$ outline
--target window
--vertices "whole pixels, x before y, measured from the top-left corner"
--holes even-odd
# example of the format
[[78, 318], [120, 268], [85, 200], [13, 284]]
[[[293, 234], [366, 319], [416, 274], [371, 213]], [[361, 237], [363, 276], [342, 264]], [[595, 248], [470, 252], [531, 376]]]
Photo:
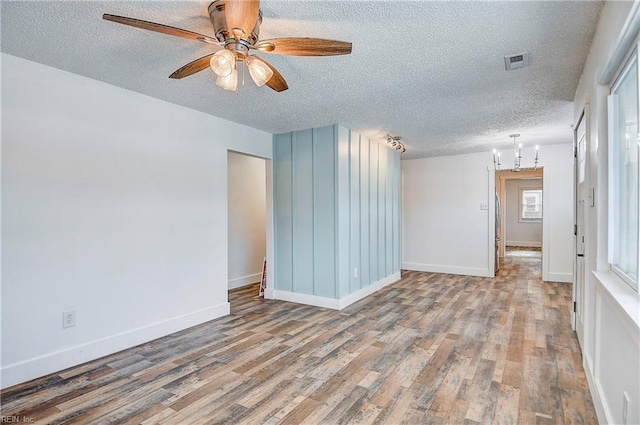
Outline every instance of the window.
[[639, 223], [640, 219], [638, 205], [639, 196], [638, 155], [638, 102], [639, 98], [638, 83], [638, 62], [636, 51], [612, 87], [609, 101], [609, 260], [612, 271], [618, 275], [636, 290], [638, 289], [639, 237]]
[[542, 189], [520, 189], [520, 213], [519, 222], [534, 222], [542, 220]]

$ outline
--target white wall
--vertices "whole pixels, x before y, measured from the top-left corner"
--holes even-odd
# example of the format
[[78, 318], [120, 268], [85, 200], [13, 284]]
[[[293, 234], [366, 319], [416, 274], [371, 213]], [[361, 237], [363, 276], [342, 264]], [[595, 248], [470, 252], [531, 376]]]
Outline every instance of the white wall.
[[[573, 246], [574, 242], [573, 183], [573, 144], [558, 144], [540, 146], [540, 162], [543, 168], [543, 266], [542, 275], [544, 281], [573, 282]], [[532, 151], [528, 155], [532, 157]]]
[[[227, 149], [269, 158], [272, 151], [271, 134], [2, 53], [2, 383], [4, 387], [111, 353], [229, 313], [227, 286]], [[75, 309], [77, 326], [62, 330], [62, 311]]]
[[[483, 276], [493, 276], [494, 223], [493, 216], [495, 186], [491, 152], [402, 161], [403, 179], [402, 203], [403, 207], [403, 269]], [[544, 280], [571, 282], [573, 267], [572, 259], [573, 231], [572, 192], [572, 144], [543, 145], [540, 149], [540, 164], [544, 169], [543, 211], [544, 215], [543, 230], [546, 245], [543, 249], [543, 276]], [[533, 157], [533, 148], [524, 148], [522, 167], [532, 167], [525, 160]], [[487, 203], [489, 208], [483, 211], [480, 207], [481, 203]]]
[[520, 189], [542, 189], [542, 179], [507, 179], [506, 182], [505, 230], [506, 246], [513, 246], [536, 247], [542, 247], [542, 222], [528, 222], [519, 220], [520, 209]]
[[402, 204], [402, 213], [403, 269], [483, 276], [493, 276], [493, 270], [489, 265], [488, 241], [489, 237], [489, 211], [480, 209], [480, 203], [488, 203], [490, 182], [487, 166], [491, 158], [491, 153], [475, 153], [462, 155], [409, 160], [402, 160], [403, 181]]
[[[599, 81], [617, 45], [624, 28], [636, 28], [629, 32], [631, 39], [637, 38], [638, 16], [630, 14], [631, 9], [639, 6], [631, 2], [605, 2], [588, 58], [574, 98], [574, 125], [585, 109], [587, 141], [587, 166], [586, 183], [588, 188], [595, 190], [595, 206], [585, 208], [585, 286], [583, 312], [583, 333], [579, 339], [582, 343], [583, 363], [600, 423], [622, 423], [622, 403], [624, 390], [630, 395], [628, 424], [640, 423], [640, 317], [640, 301], [637, 294], [609, 272], [607, 257], [608, 222], [607, 217], [607, 158], [607, 96], [609, 92], [609, 82], [601, 85]], [[634, 25], [625, 25], [628, 19]], [[615, 68], [622, 63], [612, 63]]]
[[229, 258], [228, 262], [229, 290], [260, 281], [263, 260], [266, 255], [266, 185], [265, 160], [232, 152], [228, 153], [228, 246]]

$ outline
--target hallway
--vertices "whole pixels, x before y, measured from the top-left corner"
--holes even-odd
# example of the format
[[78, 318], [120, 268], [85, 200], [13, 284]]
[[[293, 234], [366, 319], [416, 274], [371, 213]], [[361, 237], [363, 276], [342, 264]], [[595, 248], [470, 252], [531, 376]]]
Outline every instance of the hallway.
[[541, 247], [525, 247], [511, 246], [507, 246], [505, 252], [505, 257], [518, 257], [535, 258], [541, 260], [542, 256]]
[[230, 291], [231, 315], [169, 336], [2, 392], [2, 415], [28, 416], [42, 423], [262, 423], [277, 424], [366, 423], [393, 424], [401, 423], [466, 424], [482, 423], [525, 424], [597, 423], [582, 367], [579, 347], [570, 326], [571, 284], [540, 282], [540, 260], [523, 257], [507, 257], [496, 279], [404, 271], [402, 280], [340, 312], [297, 304], [259, 299], [255, 285]]

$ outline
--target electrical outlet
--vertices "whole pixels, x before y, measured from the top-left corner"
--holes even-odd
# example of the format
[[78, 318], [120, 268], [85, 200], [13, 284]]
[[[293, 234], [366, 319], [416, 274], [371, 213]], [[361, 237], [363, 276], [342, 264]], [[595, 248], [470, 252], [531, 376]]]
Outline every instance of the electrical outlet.
[[356, 268], [358, 267], [354, 268], [353, 276], [354, 280], [356, 278], [358, 278], [358, 268]]
[[623, 419], [623, 425], [628, 425], [628, 415], [629, 397], [628, 393], [626, 392], [627, 391], [623, 392], [623, 409], [622, 413]]
[[63, 321], [63, 328], [75, 327], [76, 323], [76, 319], [75, 312], [74, 310], [70, 310], [62, 313]]
[[488, 210], [488, 204], [486, 203], [481, 203], [480, 205], [480, 209], [483, 210]]

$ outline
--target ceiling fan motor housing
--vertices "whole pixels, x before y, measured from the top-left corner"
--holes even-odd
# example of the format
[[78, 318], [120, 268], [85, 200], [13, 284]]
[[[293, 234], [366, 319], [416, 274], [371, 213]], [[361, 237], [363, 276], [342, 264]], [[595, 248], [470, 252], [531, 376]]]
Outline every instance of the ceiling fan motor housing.
[[260, 25], [262, 21], [262, 14], [259, 10], [258, 18], [255, 25], [250, 34], [244, 34], [238, 39], [228, 27], [225, 12], [225, 0], [216, 0], [211, 3], [208, 8], [209, 15], [214, 29], [216, 39], [221, 42], [230, 50], [235, 51], [237, 46], [226, 46], [230, 44], [238, 44], [248, 48], [248, 46], [252, 46], [258, 42]]

